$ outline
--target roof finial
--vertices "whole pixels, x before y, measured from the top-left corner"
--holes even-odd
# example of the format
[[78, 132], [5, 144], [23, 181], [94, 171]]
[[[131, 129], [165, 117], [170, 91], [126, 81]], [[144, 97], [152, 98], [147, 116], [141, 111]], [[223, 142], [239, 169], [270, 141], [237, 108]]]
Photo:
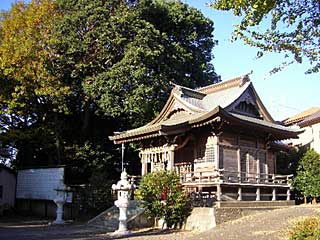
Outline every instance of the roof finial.
[[253, 72], [253, 70], [250, 70], [252, 71], [242, 76], [241, 79], [239, 86], [242, 87], [245, 83], [250, 81], [249, 74], [250, 76]]

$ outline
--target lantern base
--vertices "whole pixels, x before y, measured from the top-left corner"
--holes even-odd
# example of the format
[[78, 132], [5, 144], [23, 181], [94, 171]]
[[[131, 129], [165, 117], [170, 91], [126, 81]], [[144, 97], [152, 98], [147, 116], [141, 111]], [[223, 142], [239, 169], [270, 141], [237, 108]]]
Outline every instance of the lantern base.
[[115, 237], [130, 236], [132, 233], [128, 230], [116, 230], [115, 232], [111, 233], [110, 232], [110, 236]]
[[65, 224], [65, 221], [63, 220], [56, 220], [51, 223], [54, 225], [58, 225]]

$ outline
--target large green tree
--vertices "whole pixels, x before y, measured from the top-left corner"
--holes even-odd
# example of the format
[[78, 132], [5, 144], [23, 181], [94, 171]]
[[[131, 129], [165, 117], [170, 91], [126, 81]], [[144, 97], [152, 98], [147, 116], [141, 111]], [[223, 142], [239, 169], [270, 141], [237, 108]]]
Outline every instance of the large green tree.
[[56, 151], [56, 154], [45, 154], [53, 151], [57, 142], [56, 129], [57, 123], [52, 119], [56, 118], [56, 112], [63, 108], [63, 99], [70, 93], [69, 87], [49, 73], [46, 69], [46, 62], [50, 60], [50, 55], [48, 49], [52, 28], [53, 20], [59, 17], [57, 13], [55, 4], [50, 0], [44, 0], [40, 1], [32, 1], [28, 4], [19, 1], [13, 5], [9, 11], [1, 13], [0, 32], [0, 120], [0, 142], [5, 156], [9, 153], [15, 155], [17, 151], [12, 151], [15, 147], [18, 151], [16, 156], [8, 156], [12, 159], [23, 159], [27, 162], [43, 158], [57, 163], [60, 154]]
[[[262, 51], [258, 52], [258, 56], [262, 56], [264, 52], [280, 52], [285, 53], [285, 57], [290, 56], [293, 58], [286, 63], [289, 63], [294, 61], [300, 63], [305, 59], [312, 65], [307, 71], [307, 73], [320, 72], [320, 52], [319, 48], [320, 40], [320, 5], [319, 0], [228, 0], [213, 0], [210, 6], [219, 10], [232, 11], [235, 16], [241, 17], [241, 22], [234, 27], [233, 39], [241, 38], [248, 45], [260, 48]], [[279, 68], [275, 68], [277, 71]]]
[[53, 164], [66, 164], [72, 166], [71, 171], [78, 172], [80, 179], [93, 169], [104, 171], [114, 168], [112, 161], [118, 153], [112, 143], [107, 141], [107, 136], [118, 130], [124, 130], [146, 123], [159, 112], [170, 91], [170, 81], [192, 87], [202, 86], [219, 80], [212, 65], [212, 49], [215, 44], [212, 34], [214, 24], [197, 10], [177, 1], [146, 0], [136, 1], [106, 0], [34, 0], [26, 4], [19, 2], [13, 5], [12, 9], [2, 14], [0, 32], [2, 36], [8, 36], [0, 40], [0, 57], [6, 61], [1, 62], [0, 77], [0, 106], [4, 129], [0, 133], [0, 142], [8, 148], [17, 148], [16, 164], [38, 165]]
[[197, 10], [177, 1], [159, 1], [144, 0], [133, 2], [123, 1], [81, 0], [83, 1], [58, 0], [59, 9], [65, 16], [55, 24], [54, 39], [52, 46], [55, 58], [52, 65], [53, 74], [68, 81], [76, 97], [81, 100], [84, 112], [94, 105], [94, 110], [105, 115], [116, 117], [125, 117], [130, 123], [127, 127], [140, 125], [151, 119], [160, 109], [169, 92], [171, 81], [191, 87], [203, 86], [214, 82], [218, 79], [211, 63], [212, 57], [212, 49], [215, 43], [212, 37], [213, 23]]

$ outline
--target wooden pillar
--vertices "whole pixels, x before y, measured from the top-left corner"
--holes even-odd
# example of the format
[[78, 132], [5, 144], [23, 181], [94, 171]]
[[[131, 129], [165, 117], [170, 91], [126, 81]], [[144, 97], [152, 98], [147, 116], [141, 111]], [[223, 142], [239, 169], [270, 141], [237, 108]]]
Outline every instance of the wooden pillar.
[[143, 162], [140, 163], [142, 164], [141, 171], [141, 176], [142, 176], [146, 175], [147, 171], [147, 163]]
[[220, 162], [218, 161], [220, 161], [219, 152], [219, 140], [218, 136], [214, 135], [216, 136], [213, 136], [213, 140], [212, 142], [214, 150], [215, 156], [215, 169], [219, 169]]
[[257, 187], [256, 192], [256, 201], [260, 201], [260, 187]]
[[273, 188], [272, 191], [272, 201], [276, 201], [276, 188]]
[[260, 181], [261, 176], [260, 174], [261, 172], [260, 165], [259, 150], [258, 150], [256, 154], [256, 157], [257, 161], [256, 159], [257, 169], [257, 175], [256, 180], [258, 184]]
[[217, 201], [221, 201], [221, 197], [222, 193], [221, 185], [219, 183], [217, 186], [217, 193], [216, 191], [217, 197]]
[[240, 183], [241, 181], [241, 157], [240, 152], [240, 148], [238, 145], [237, 154], [237, 158], [238, 172], [238, 179]]
[[241, 136], [237, 135], [237, 159], [238, 175], [238, 180], [240, 184], [242, 181], [241, 165], [241, 152], [240, 141], [240, 137]]
[[141, 160], [141, 176], [142, 176], [146, 175], [148, 170], [147, 167], [147, 155], [142, 151], [140, 151], [139, 156]]
[[242, 201], [242, 189], [240, 186], [238, 189], [238, 196], [237, 200], [240, 201]]
[[290, 201], [290, 195], [291, 197], [290, 188], [288, 188], [287, 191], [287, 199], [285, 200]]
[[166, 151], [168, 151], [168, 159], [167, 170], [172, 171], [174, 170], [174, 152], [176, 145], [173, 145], [171, 146], [167, 149], [163, 149]]

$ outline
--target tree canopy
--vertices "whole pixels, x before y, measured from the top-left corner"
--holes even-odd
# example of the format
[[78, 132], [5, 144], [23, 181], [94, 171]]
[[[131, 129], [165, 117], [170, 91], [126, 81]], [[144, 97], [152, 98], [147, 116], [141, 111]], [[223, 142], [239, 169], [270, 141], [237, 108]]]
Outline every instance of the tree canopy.
[[52, 73], [58, 78], [66, 79], [74, 92], [83, 100], [84, 108], [94, 105], [105, 115], [116, 117], [126, 115], [128, 120], [132, 119], [140, 122], [132, 122], [133, 125], [140, 125], [156, 113], [168, 95], [170, 86], [168, 81], [173, 81], [191, 87], [202, 86], [218, 80], [211, 63], [212, 57], [211, 50], [215, 43], [212, 38], [213, 23], [195, 9], [176, 1], [160, 1], [142, 0], [129, 4], [125, 1], [99, 1], [86, 0], [80, 1], [58, 0], [59, 11], [67, 14], [55, 23], [54, 40], [51, 46], [54, 51], [54, 57], [52, 67]]
[[[285, 53], [285, 57], [291, 56], [292, 59], [287, 61], [287, 63], [296, 62], [301, 63], [305, 59], [309, 62], [311, 66], [306, 73], [312, 73], [319, 72], [320, 68], [320, 51], [319, 47], [320, 41], [320, 4], [318, 0], [282, 0], [278, 1], [270, 0], [259, 1], [251, 0], [214, 0], [210, 6], [216, 9], [221, 10], [232, 11], [234, 15], [242, 18], [239, 24], [236, 25], [233, 34], [233, 39], [241, 38], [248, 45], [260, 48], [262, 51], [258, 51], [258, 56], [262, 56], [264, 52], [279, 52]], [[265, 28], [264, 22], [269, 23]], [[280, 68], [275, 68], [276, 72]]]
[[181, 2], [160, 0], [125, 1], [119, 0], [33, 0], [29, 3], [16, 2], [9, 11], [1, 13], [0, 30], [0, 127], [0, 143], [6, 151], [13, 154], [17, 165], [31, 165], [68, 164], [81, 171], [80, 176], [85, 176], [86, 169], [98, 168], [102, 171], [113, 167], [111, 159], [117, 160], [118, 151], [106, 137], [116, 131], [130, 129], [151, 120], [161, 109], [170, 91], [170, 81], [191, 87], [203, 86], [220, 80], [211, 62], [213, 58], [212, 50], [215, 45], [212, 34], [213, 22], [205, 17], [197, 10]]
[[[13, 5], [9, 11], [1, 13], [0, 38], [0, 109], [1, 118], [0, 141], [4, 153], [3, 157], [8, 158], [8, 153], [12, 153], [9, 159], [16, 159], [23, 158], [26, 162], [35, 160], [43, 157], [43, 152], [51, 152], [55, 147], [55, 141], [52, 136], [54, 135], [54, 124], [52, 120], [53, 111], [60, 109], [60, 103], [62, 98], [69, 94], [69, 88], [47, 71], [46, 67], [46, 63], [51, 58], [48, 49], [50, 37], [54, 19], [58, 17], [55, 4], [49, 0], [42, 1], [32, 1], [28, 4], [19, 1]], [[14, 147], [17, 151], [13, 151]], [[51, 158], [49, 154], [47, 158]]]

